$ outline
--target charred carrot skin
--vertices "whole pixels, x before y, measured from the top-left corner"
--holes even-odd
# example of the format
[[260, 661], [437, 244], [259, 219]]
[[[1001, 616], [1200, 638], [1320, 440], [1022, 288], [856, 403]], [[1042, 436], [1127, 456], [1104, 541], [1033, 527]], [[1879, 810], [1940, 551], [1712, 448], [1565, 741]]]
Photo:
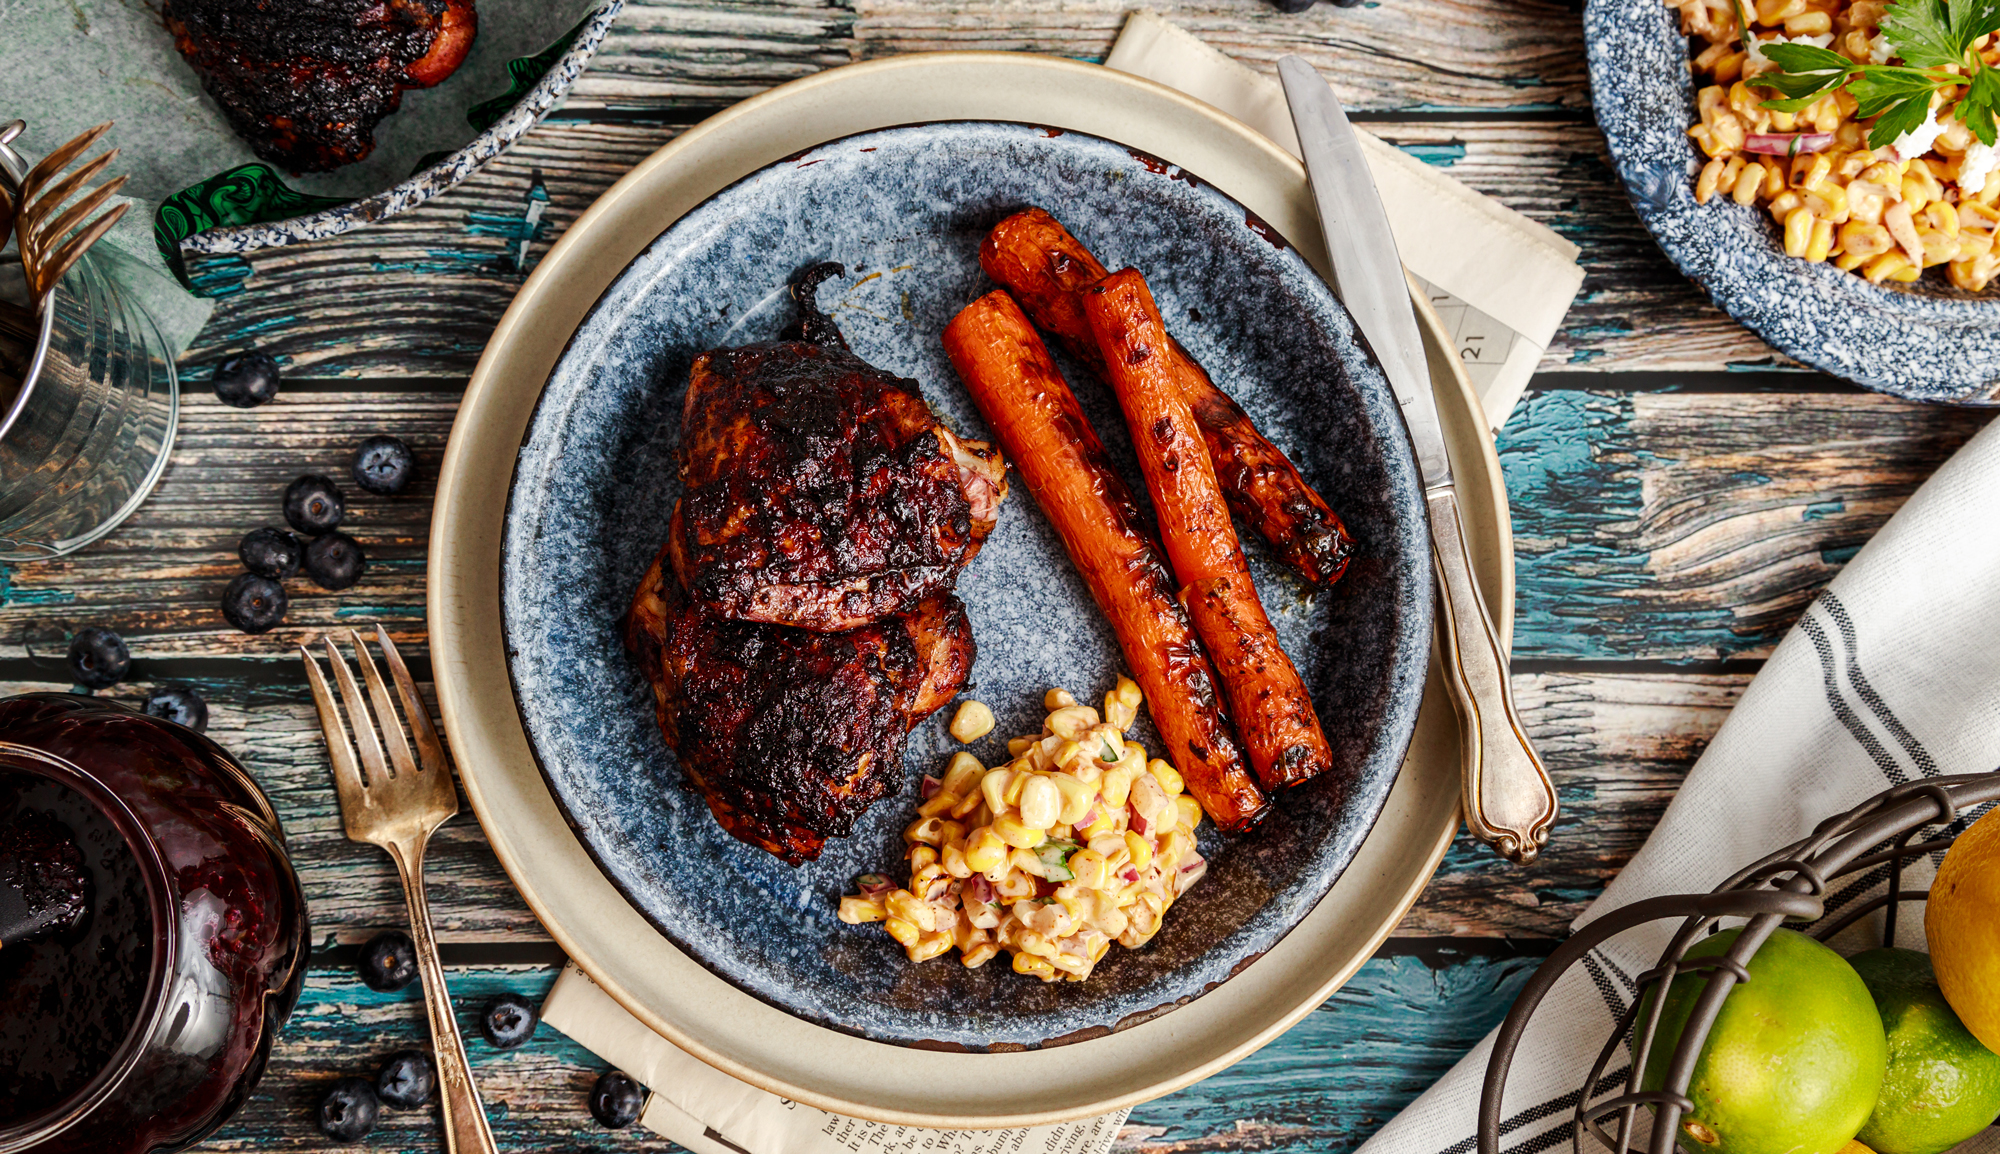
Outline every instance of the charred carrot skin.
[[[1340, 518], [1304, 479], [1286, 455], [1259, 432], [1247, 414], [1215, 384], [1186, 351], [1170, 340], [1176, 383], [1194, 413], [1230, 508], [1272, 546], [1283, 562], [1314, 584], [1329, 585], [1340, 577], [1353, 553], [1353, 542]], [[994, 227], [981, 245], [981, 264], [987, 275], [1017, 296], [1036, 325], [1057, 337], [1065, 349], [1103, 375], [1103, 365], [1076, 294], [1108, 273], [1090, 252], [1048, 212], [1038, 208], [1015, 214]]]
[[1332, 756], [1301, 678], [1280, 645], [1255, 589], [1194, 413], [1176, 385], [1167, 332], [1142, 275], [1128, 268], [1103, 279], [1080, 293], [1082, 308], [1123, 411], [1151, 498], [1167, 556], [1183, 588], [1182, 598], [1199, 638], [1212, 656], [1251, 765], [1266, 790], [1290, 787], [1332, 767]]
[[1104, 448], [1025, 314], [1005, 291], [995, 291], [967, 306], [944, 330], [944, 344], [951, 361], [1034, 498], [1053, 523], [1096, 602], [1114, 628], [1131, 674], [1142, 690], [1155, 725], [1186, 785], [1220, 828], [1234, 832], [1250, 828], [1266, 814], [1268, 803], [1249, 771], [1219, 702], [1214, 672], [1174, 594], [1174, 582], [1145, 526], [1134, 496], [1110, 464]]

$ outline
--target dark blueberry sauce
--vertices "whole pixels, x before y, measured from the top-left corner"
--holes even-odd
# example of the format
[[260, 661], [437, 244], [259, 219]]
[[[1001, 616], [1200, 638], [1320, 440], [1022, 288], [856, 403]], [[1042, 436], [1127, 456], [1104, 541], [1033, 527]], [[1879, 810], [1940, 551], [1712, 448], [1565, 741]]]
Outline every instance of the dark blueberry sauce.
[[85, 1088], [111, 1062], [134, 1027], [150, 984], [154, 935], [150, 896], [138, 861], [113, 822], [87, 797], [51, 780], [0, 770], [0, 828], [53, 821], [68, 829], [89, 877], [88, 908], [81, 919], [48, 939], [0, 947], [0, 1128], [41, 1114]]

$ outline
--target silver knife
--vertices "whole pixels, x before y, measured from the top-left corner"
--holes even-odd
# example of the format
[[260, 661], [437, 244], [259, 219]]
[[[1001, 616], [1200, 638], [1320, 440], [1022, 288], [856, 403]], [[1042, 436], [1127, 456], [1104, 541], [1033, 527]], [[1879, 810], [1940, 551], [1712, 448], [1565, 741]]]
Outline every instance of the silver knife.
[[1445, 679], [1461, 723], [1465, 815], [1470, 832], [1512, 861], [1531, 863], [1545, 844], [1559, 808], [1554, 785], [1521, 726], [1508, 683], [1508, 662], [1474, 575], [1424, 349], [1412, 308], [1409, 284], [1358, 137], [1328, 85], [1306, 60], [1288, 55], [1278, 65], [1334, 271], [1337, 291], [1383, 367], [1408, 427], [1426, 496], [1440, 596], [1437, 642]]

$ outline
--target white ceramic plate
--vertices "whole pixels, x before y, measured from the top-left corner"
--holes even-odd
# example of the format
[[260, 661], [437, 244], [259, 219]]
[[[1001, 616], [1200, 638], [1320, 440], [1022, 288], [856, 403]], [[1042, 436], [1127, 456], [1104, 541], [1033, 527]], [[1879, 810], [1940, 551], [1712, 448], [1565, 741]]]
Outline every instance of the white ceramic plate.
[[[960, 118], [1026, 121], [1092, 133], [1144, 150], [1214, 182], [1270, 224], [1324, 271], [1323, 246], [1300, 164], [1238, 121], [1156, 84], [1076, 61], [1014, 54], [937, 54], [894, 58], [825, 72], [750, 100], [681, 135], [609, 190], [544, 259], [501, 321], [469, 385], [442, 469], [432, 534], [429, 613], [440, 706], [469, 797], [502, 863], [546, 928], [584, 970], [640, 1020], [703, 1060], [753, 1085], [824, 1109], [896, 1124], [949, 1128], [1019, 1126], [1090, 1115], [1159, 1096], [1239, 1061], [1319, 1004], [1363, 963], [1421, 891], [1458, 827], [1459, 777], [1455, 722], [1434, 674], [1409, 758], [1380, 820], [1340, 882], [1297, 929], [1218, 990], [1167, 1016], [1103, 1037], [1051, 1050], [992, 1054], [951, 1053], [886, 1045], [810, 1024], [735, 989], [680, 952], [619, 895], [576, 841], [537, 770], [514, 706], [499, 623], [499, 546], [513, 459], [541, 387], [570, 335], [608, 284], [667, 224], [740, 176], [827, 139], [899, 124]], [[1473, 394], [1426, 306], [1426, 334], [1480, 573], [1505, 631], [1512, 618], [1512, 553], [1498, 463]]]

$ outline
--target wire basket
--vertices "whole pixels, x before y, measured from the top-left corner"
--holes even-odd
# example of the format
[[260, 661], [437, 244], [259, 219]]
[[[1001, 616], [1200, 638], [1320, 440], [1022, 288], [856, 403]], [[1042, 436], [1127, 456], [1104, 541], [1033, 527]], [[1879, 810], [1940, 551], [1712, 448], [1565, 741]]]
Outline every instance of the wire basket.
[[[2000, 797], [2000, 772], [1932, 778], [1896, 786], [1849, 811], [1822, 822], [1813, 833], [1747, 867], [1710, 893], [1667, 896], [1631, 903], [1592, 922], [1572, 936], [1545, 961], [1522, 990], [1498, 1032], [1483, 1088], [1477, 1129], [1478, 1154], [1500, 1154], [1502, 1091], [1528, 1022], [1561, 976], [1598, 946], [1619, 933], [1657, 920], [1684, 919], [1657, 965], [1637, 977], [1638, 990], [1584, 1080], [1571, 1118], [1574, 1154], [1584, 1154], [1587, 1133], [1609, 1151], [1630, 1154], [1673, 1154], [1681, 1117], [1694, 1107], [1686, 1093], [1699, 1054], [1732, 986], [1750, 980], [1745, 964], [1783, 922], [1821, 922], [1830, 889], [1844, 880], [1870, 889], [1886, 880], [1886, 890], [1810, 928], [1814, 937], [1827, 940], [1878, 910], [1884, 911], [1884, 942], [1894, 945], [1901, 903], [1925, 900], [1929, 891], [1906, 888], [1902, 871], [1912, 862], [1947, 849], [1967, 822], [1960, 815]], [[1707, 983], [1687, 1018], [1660, 1090], [1641, 1091], [1642, 1074], [1649, 1066], [1659, 1017], [1674, 981], [1703, 977]], [[1687, 961], [1683, 955], [1724, 919], [1748, 919], [1739, 937], [1724, 955]], [[1621, 1093], [1592, 1102], [1592, 1092], [1629, 1038], [1634, 1059]], [[1643, 1107], [1653, 1114], [1648, 1141], [1634, 1142]], [[1645, 1021], [1638, 1021], [1649, 989], [1657, 992]], [[1915, 841], [1927, 828], [1944, 825], [1943, 836]], [[1606, 1127], [1615, 1115], [1615, 1133]]]

